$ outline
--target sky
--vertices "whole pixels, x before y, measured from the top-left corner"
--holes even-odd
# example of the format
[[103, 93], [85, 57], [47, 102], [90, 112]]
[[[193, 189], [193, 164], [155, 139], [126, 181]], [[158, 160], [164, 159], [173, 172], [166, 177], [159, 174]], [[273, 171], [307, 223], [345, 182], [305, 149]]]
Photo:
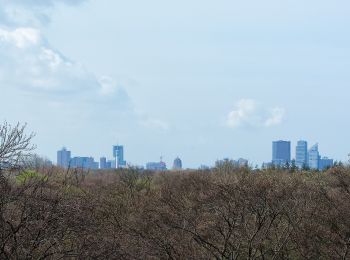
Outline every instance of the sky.
[[350, 106], [350, 2], [346, 0], [250, 0], [246, 1], [228, 0], [127, 1], [111, 0], [0, 0], [0, 121], [28, 123], [28, 130], [37, 133], [33, 141], [37, 146], [37, 153], [56, 162], [56, 151], [65, 145], [76, 156], [112, 157], [112, 144], [124, 144], [126, 161], [140, 166], [150, 161], [158, 161], [161, 155], [170, 168], [175, 157], [180, 156], [185, 168], [196, 168], [202, 164], [213, 165], [215, 160], [225, 158], [237, 159], [241, 157], [249, 159], [252, 165], [271, 160], [272, 140], [291, 140], [293, 148], [299, 139], [308, 140], [310, 146], [318, 142], [321, 155], [345, 161], [350, 150], [348, 113]]

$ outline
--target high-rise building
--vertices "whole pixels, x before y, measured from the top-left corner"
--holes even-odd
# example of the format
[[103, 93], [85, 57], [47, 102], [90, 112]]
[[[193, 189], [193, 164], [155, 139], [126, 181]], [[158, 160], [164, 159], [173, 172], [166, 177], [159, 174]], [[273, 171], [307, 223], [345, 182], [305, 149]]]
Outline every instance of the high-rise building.
[[216, 167], [220, 167], [222, 166], [229, 165], [233, 167], [239, 168], [248, 167], [249, 162], [248, 160], [243, 158], [239, 158], [238, 160], [234, 160], [229, 158], [225, 158], [221, 160], [217, 160], [215, 164]]
[[281, 141], [274, 141], [272, 147], [272, 162], [274, 165], [281, 166], [286, 165], [284, 164], [290, 163], [291, 159], [291, 142], [289, 141], [285, 141], [279, 140]]
[[166, 171], [167, 169], [166, 164], [163, 162], [150, 162], [146, 164], [146, 168], [147, 170], [158, 171]]
[[115, 158], [116, 166], [115, 168], [122, 168], [126, 167], [126, 161], [124, 159], [124, 147], [121, 145], [115, 145], [117, 146], [113, 146], [113, 157]]
[[99, 162], [97, 162], [93, 161], [91, 169], [97, 170], [98, 168], [99, 170]]
[[63, 167], [64, 168], [68, 168], [70, 164], [71, 156], [71, 151], [68, 151], [65, 147], [61, 149], [63, 150], [58, 151], [57, 154], [57, 166]]
[[116, 161], [112, 160], [107, 160], [107, 158], [105, 157], [101, 157], [100, 160], [100, 169], [109, 169], [116, 168], [115, 164], [114, 162]]
[[100, 169], [107, 169], [107, 161], [106, 157], [101, 157], [100, 160]]
[[241, 167], [247, 167], [248, 165], [248, 160], [241, 158], [239, 158], [237, 162], [238, 166]]
[[173, 170], [182, 170], [182, 162], [180, 158], [178, 156], [174, 161], [173, 166]]
[[204, 166], [203, 164], [199, 166], [199, 170], [208, 170], [211, 168], [209, 166], [205, 165]]
[[273, 167], [273, 166], [272, 162], [263, 162], [262, 167], [264, 169], [268, 169]]
[[93, 157], [74, 157], [73, 159], [72, 157], [70, 164], [72, 168], [90, 169], [98, 169], [99, 167], [99, 166], [98, 162], [95, 162]]
[[306, 141], [298, 141], [296, 148], [296, 156], [295, 165], [300, 169], [301, 169], [308, 166], [308, 154], [307, 147], [308, 145]]
[[107, 162], [107, 166], [111, 165], [110, 166], [111, 169], [116, 169], [117, 167], [115, 159], [111, 159], [113, 160], [108, 160]]
[[320, 166], [319, 164], [320, 158], [319, 152], [318, 149], [318, 144], [315, 144], [315, 145], [311, 147], [308, 153], [308, 166], [310, 169], [314, 169], [318, 170]]
[[108, 160], [106, 164], [106, 169], [111, 169], [116, 167], [113, 167], [113, 161], [112, 160]]
[[161, 162], [150, 162], [146, 164], [146, 168], [147, 170], [158, 171], [165, 171], [167, 170], [166, 163], [162, 161], [162, 157], [160, 161]]
[[320, 159], [319, 162], [319, 170], [325, 170], [332, 167], [334, 163], [333, 159], [329, 159], [328, 157], [324, 157]]

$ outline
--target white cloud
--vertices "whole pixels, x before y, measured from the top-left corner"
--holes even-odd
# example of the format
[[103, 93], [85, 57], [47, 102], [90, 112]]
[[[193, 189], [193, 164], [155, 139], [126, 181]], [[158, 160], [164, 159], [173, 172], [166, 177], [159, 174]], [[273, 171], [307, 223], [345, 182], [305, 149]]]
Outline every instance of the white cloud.
[[236, 103], [236, 108], [229, 113], [227, 119], [227, 125], [230, 127], [235, 128], [248, 123], [248, 124], [252, 123], [252, 116], [254, 115], [256, 108], [256, 103], [254, 100], [250, 99], [242, 99]]
[[0, 41], [9, 43], [14, 45], [18, 48], [22, 48], [21, 49], [29, 47], [35, 45], [37, 45], [41, 39], [41, 36], [39, 31], [35, 29], [31, 28], [18, 28], [12, 31], [5, 30], [0, 28]]
[[[54, 4], [61, 3], [72, 5], [81, 4], [79, 3], [86, 2], [86, 0], [10, 0], [12, 4], [22, 5], [30, 7], [38, 7], [53, 6]], [[4, 2], [9, 2], [8, 0], [4, 0]]]
[[0, 29], [0, 68], [3, 73], [1, 80], [7, 87], [16, 88], [26, 91], [36, 91], [37, 93], [41, 91], [60, 93], [72, 93], [80, 91], [86, 92], [87, 91], [97, 91], [100, 87], [96, 78], [90, 73], [80, 64], [69, 60], [52, 48], [41, 34], [39, 30], [32, 28], [17, 28], [13, 30]]
[[8, 26], [21, 26], [25, 25], [36, 26], [47, 24], [50, 20], [50, 15], [53, 7], [59, 4], [73, 5], [77, 5], [81, 3], [88, 1], [86, 0], [0, 0], [0, 7], [1, 5], [0, 14], [0, 22]]
[[99, 83], [101, 87], [100, 90], [100, 94], [103, 96], [105, 96], [113, 94], [116, 92], [117, 92], [118, 88], [117, 82], [112, 78], [108, 76], [101, 76], [99, 79]]
[[130, 120], [146, 128], [166, 130], [170, 127], [166, 122], [146, 116], [139, 117], [134, 110], [133, 105], [126, 91], [118, 81], [108, 76], [97, 76], [86, 69], [83, 65], [68, 58], [51, 46], [40, 28], [49, 21], [48, 15], [54, 6], [59, 3], [72, 5], [87, 1], [85, 0], [0, 0], [0, 84], [2, 93], [11, 93], [7, 95], [14, 97], [23, 96], [27, 97], [26, 102], [27, 106], [37, 107], [36, 98], [40, 98], [52, 113], [64, 114], [74, 118], [75, 123], [83, 120], [90, 121], [89, 116], [97, 120], [105, 120], [102, 122], [115, 122], [121, 118], [125, 122]]
[[[40, 57], [39, 55], [39, 59], [46, 62], [52, 71], [56, 69], [61, 65], [62, 65], [64, 61], [63, 57], [51, 49], [43, 48]], [[71, 66], [72, 64], [68, 62], [66, 62], [67, 67], [68, 66]]]
[[49, 17], [54, 7], [59, 4], [76, 5], [89, 0], [0, 0], [0, 84], [3, 88], [20, 90], [30, 94], [34, 94], [46, 95], [45, 98], [65, 96], [65, 98], [74, 96], [91, 103], [97, 102], [110, 110], [117, 107], [120, 108], [128, 106], [129, 98], [125, 90], [110, 77], [97, 77], [86, 69], [83, 65], [68, 58], [52, 47], [49, 42], [43, 35], [40, 28], [50, 21]]
[[89, 96], [92, 98], [103, 98], [103, 97], [116, 99], [121, 98], [128, 99], [127, 94], [117, 84], [112, 78], [106, 77], [97, 78], [79, 63], [69, 60], [60, 53], [52, 48], [37, 28], [17, 28], [12, 30], [0, 29], [0, 70], [1, 72], [0, 83], [8, 88], [15, 88], [24, 91], [39, 94], [43, 92], [48, 94], [52, 93], [58, 95], [69, 95], [78, 94], [82, 97]]
[[285, 109], [280, 107], [276, 107], [272, 109], [271, 108], [270, 117], [265, 120], [264, 125], [267, 127], [269, 127], [281, 124], [284, 119], [285, 115]]
[[228, 113], [226, 120], [226, 125], [231, 128], [235, 128], [247, 126], [254, 127], [270, 127], [278, 125], [282, 123], [285, 116], [285, 109], [280, 107], [276, 107], [271, 109], [268, 109], [259, 104], [253, 99], [240, 99], [236, 104], [234, 109]]

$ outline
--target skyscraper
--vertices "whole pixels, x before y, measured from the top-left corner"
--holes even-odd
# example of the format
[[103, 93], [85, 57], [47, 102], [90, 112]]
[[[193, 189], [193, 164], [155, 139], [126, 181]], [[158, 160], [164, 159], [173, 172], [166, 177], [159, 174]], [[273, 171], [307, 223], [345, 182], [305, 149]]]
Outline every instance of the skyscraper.
[[319, 169], [320, 165], [319, 166], [320, 157], [318, 149], [318, 144], [315, 144], [315, 145], [311, 147], [308, 153], [308, 167], [310, 167], [310, 169]]
[[150, 162], [146, 164], [146, 168], [147, 170], [156, 171], [166, 171], [167, 169], [165, 162], [161, 162], [163, 161], [159, 162]]
[[72, 168], [90, 169], [94, 169], [94, 170], [99, 168], [99, 166], [98, 162], [95, 162], [93, 157], [76, 157], [72, 158], [70, 163]]
[[70, 164], [71, 158], [71, 151], [69, 151], [64, 147], [63, 146], [62, 150], [58, 151], [57, 154], [57, 166], [59, 166], [64, 168], [68, 168]]
[[100, 160], [100, 169], [107, 169], [107, 161], [106, 157], [101, 157]]
[[239, 158], [237, 162], [239, 167], [248, 167], [248, 160], [241, 158]]
[[329, 159], [328, 157], [324, 157], [320, 159], [319, 162], [319, 169], [321, 170], [325, 170], [332, 167], [334, 163], [333, 159]]
[[126, 167], [126, 161], [124, 159], [124, 150], [123, 146], [119, 145], [115, 145], [117, 146], [113, 146], [113, 157], [115, 158], [116, 164], [116, 168], [121, 168]]
[[113, 161], [115, 160], [108, 160], [106, 163], [106, 169], [111, 169], [116, 167], [113, 167]]
[[173, 166], [173, 170], [182, 170], [182, 162], [180, 158], [178, 156], [174, 161]]
[[307, 145], [308, 145], [306, 141], [298, 141], [296, 148], [296, 162], [295, 160], [296, 166], [300, 169], [301, 169], [308, 166], [308, 160], [307, 156], [308, 154], [307, 149]]
[[285, 165], [286, 163], [290, 163], [291, 159], [291, 142], [289, 141], [285, 141], [279, 140], [281, 141], [274, 141], [272, 147], [272, 162], [274, 165], [281, 166]]

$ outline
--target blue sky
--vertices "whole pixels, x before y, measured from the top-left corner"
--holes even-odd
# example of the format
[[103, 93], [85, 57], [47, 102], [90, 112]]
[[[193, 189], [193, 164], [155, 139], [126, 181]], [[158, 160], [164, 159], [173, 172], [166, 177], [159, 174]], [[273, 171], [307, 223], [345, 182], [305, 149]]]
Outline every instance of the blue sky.
[[2, 120], [28, 122], [29, 128], [37, 133], [35, 140], [39, 154], [47, 156], [55, 161], [56, 150], [65, 145], [76, 155], [111, 157], [111, 146], [116, 143], [125, 144], [126, 159], [136, 165], [158, 160], [161, 154], [170, 166], [174, 158], [180, 155], [185, 167], [197, 167], [201, 164], [213, 164], [216, 159], [244, 157], [258, 164], [271, 159], [271, 141], [279, 139], [291, 140], [294, 147], [298, 139], [306, 139], [311, 144], [319, 142], [321, 154], [345, 161], [350, 150], [348, 135], [350, 124], [346, 114], [349, 109], [350, 55], [350, 2], [344, 0], [276, 1], [180, 0], [176, 1], [56, 0], [0, 0], [0, 80]]

